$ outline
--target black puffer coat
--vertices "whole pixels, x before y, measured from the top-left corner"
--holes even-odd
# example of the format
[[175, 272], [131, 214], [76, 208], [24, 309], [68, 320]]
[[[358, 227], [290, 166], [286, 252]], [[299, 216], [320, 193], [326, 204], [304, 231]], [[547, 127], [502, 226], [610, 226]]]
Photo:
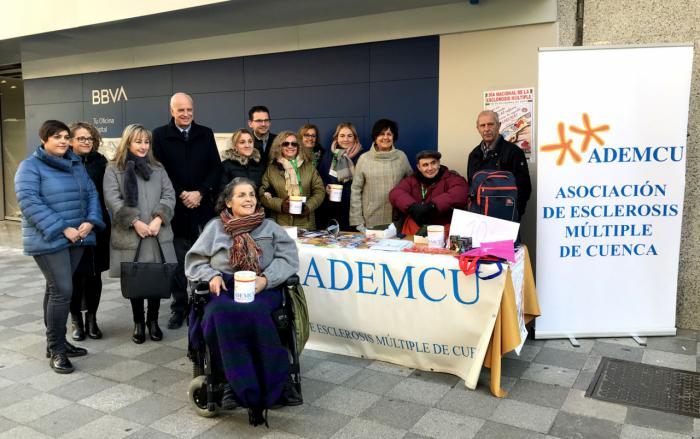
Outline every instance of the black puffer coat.
[[262, 160], [259, 150], [253, 148], [253, 153], [249, 158], [242, 155], [234, 148], [226, 151], [223, 155], [225, 160], [222, 162], [223, 170], [219, 193], [223, 187], [236, 177], [244, 177], [250, 179], [256, 184], [256, 188], [260, 187], [263, 175], [267, 166]]

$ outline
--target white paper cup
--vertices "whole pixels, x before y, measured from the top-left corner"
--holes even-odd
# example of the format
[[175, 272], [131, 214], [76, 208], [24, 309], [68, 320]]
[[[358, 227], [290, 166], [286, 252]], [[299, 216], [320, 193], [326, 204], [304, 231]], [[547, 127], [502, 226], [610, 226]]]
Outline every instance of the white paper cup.
[[444, 226], [440, 225], [431, 225], [427, 227], [428, 247], [431, 248], [445, 248], [444, 230]]
[[289, 213], [292, 214], [301, 214], [302, 212], [302, 208], [303, 202], [305, 197], [297, 196], [290, 196], [289, 199]]
[[338, 184], [331, 184], [329, 185], [330, 189], [330, 195], [329, 197], [330, 201], [335, 202], [339, 202], [342, 200], [342, 196], [343, 186]]
[[255, 295], [255, 287], [256, 273], [252, 271], [239, 271], [234, 274], [234, 301], [240, 303], [248, 303], [253, 302]]

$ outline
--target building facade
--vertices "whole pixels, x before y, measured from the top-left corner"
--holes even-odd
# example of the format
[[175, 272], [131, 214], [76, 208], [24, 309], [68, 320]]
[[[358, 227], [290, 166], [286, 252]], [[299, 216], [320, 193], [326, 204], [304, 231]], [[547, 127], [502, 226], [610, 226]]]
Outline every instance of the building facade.
[[[328, 0], [233, 2], [183, 0], [167, 2], [126, 1], [109, 11], [93, 9], [88, 1], [80, 12], [59, 10], [57, 2], [34, 0], [11, 5], [0, 21], [0, 67], [21, 65], [22, 104], [25, 120], [3, 123], [4, 217], [15, 218], [12, 184], [13, 167], [39, 143], [35, 132], [43, 119], [84, 120], [97, 124], [108, 140], [117, 138], [125, 125], [136, 121], [152, 128], [168, 121], [168, 97], [177, 90], [194, 94], [196, 119], [220, 134], [222, 143], [230, 132], [244, 125], [248, 106], [259, 104], [268, 105], [272, 113], [274, 131], [297, 127], [308, 122], [319, 124], [326, 146], [334, 125], [347, 119], [358, 126], [363, 145], [368, 148], [371, 123], [382, 116], [397, 119], [402, 130], [398, 144], [410, 157], [420, 149], [437, 148], [443, 153], [443, 163], [464, 175], [469, 151], [480, 141], [475, 125], [476, 114], [483, 108], [483, 91], [537, 87], [537, 52], [540, 47], [605, 44], [693, 43], [700, 39], [700, 5], [693, 1], [644, 2], [608, 0], [414, 0], [354, 1]], [[698, 105], [700, 64], [695, 60], [690, 107], [686, 189], [678, 295], [678, 327], [700, 329], [700, 285], [692, 279], [700, 264], [693, 255], [700, 249], [700, 210], [692, 202], [699, 197], [700, 151], [696, 134], [700, 128]], [[535, 253], [536, 209], [530, 208], [522, 222], [523, 238]], [[529, 166], [535, 190], [529, 205], [536, 206], [536, 153]], [[0, 102], [8, 100], [3, 91]]]

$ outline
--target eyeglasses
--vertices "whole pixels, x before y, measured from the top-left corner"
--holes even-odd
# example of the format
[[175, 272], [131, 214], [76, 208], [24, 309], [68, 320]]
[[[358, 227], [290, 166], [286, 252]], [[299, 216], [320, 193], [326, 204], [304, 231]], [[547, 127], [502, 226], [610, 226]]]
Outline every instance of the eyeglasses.
[[304, 136], [302, 137], [309, 138], [316, 138], [317, 136], [316, 134], [306, 133], [302, 135]]
[[79, 143], [92, 143], [95, 139], [92, 137], [76, 137], [78, 138], [73, 138]]
[[281, 143], [281, 146], [284, 147], [298, 148], [299, 147], [299, 143], [295, 142], [291, 142], [285, 141]]
[[272, 121], [269, 119], [254, 119], [253, 122], [260, 125], [264, 124], [268, 124]]

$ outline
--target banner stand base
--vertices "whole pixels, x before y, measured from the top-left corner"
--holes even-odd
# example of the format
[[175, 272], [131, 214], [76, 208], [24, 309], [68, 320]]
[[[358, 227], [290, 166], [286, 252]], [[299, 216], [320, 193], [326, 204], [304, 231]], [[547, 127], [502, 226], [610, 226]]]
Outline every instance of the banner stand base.
[[646, 347], [647, 345], [647, 338], [645, 337], [640, 337], [636, 335], [632, 335], [633, 340], [638, 344], [643, 347]]
[[586, 332], [576, 333], [556, 331], [542, 331], [535, 327], [535, 339], [567, 339], [575, 346], [574, 342], [578, 344], [578, 338], [622, 338], [626, 337], [633, 338], [638, 343], [646, 343], [645, 337], [654, 336], [676, 336], [676, 328], [652, 330], [646, 330], [642, 331], [636, 330], [608, 332]]

